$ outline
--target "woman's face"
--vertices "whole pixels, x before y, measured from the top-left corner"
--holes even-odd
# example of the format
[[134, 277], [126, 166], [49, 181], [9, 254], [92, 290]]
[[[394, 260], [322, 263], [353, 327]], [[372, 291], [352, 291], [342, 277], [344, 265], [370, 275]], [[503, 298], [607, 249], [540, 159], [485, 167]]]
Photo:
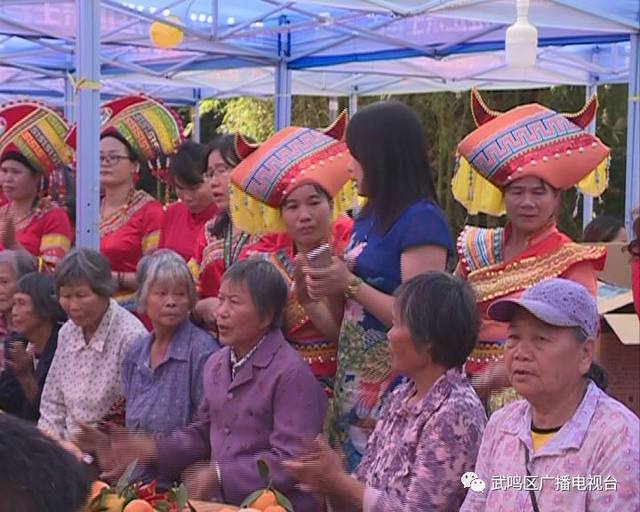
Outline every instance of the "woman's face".
[[15, 160], [7, 159], [0, 164], [0, 181], [2, 184], [2, 189], [9, 200], [17, 201], [26, 200], [33, 200], [37, 197], [40, 178], [40, 176], [34, 173], [26, 166], [22, 163]]
[[282, 218], [288, 234], [300, 247], [310, 249], [318, 246], [329, 238], [331, 227], [331, 216], [332, 206], [326, 194], [313, 185], [307, 184], [298, 187], [288, 194], [281, 207]]
[[0, 314], [6, 314], [11, 311], [13, 304], [13, 297], [15, 293], [17, 281], [13, 266], [7, 263], [0, 263]]
[[130, 160], [126, 146], [119, 140], [113, 137], [105, 136], [100, 141], [100, 183], [101, 187], [118, 187], [127, 184], [133, 184], [134, 175], [139, 171], [139, 165], [135, 162]]
[[389, 348], [392, 370], [395, 372], [410, 378], [418, 372], [428, 366], [431, 360], [428, 356], [418, 351], [412, 339], [408, 327], [403, 324], [399, 313], [394, 306], [392, 314], [392, 326], [388, 333]]
[[194, 215], [199, 213], [206, 209], [213, 201], [213, 193], [210, 185], [206, 180], [196, 185], [189, 185], [184, 183], [178, 179], [174, 179], [176, 194], [180, 200], [184, 203], [188, 210]]
[[214, 150], [209, 155], [207, 163], [207, 175], [214, 201], [219, 211], [227, 211], [229, 207], [229, 191], [230, 175], [233, 168], [226, 163], [219, 150]]
[[81, 328], [97, 326], [101, 320], [108, 306], [109, 299], [99, 295], [94, 292], [88, 282], [84, 281], [78, 281], [60, 287], [59, 292], [59, 302], [62, 308], [70, 319]]
[[218, 296], [219, 304], [217, 311], [217, 323], [219, 339], [223, 344], [233, 347], [249, 347], [258, 342], [271, 325], [271, 318], [261, 319], [249, 292], [245, 284], [223, 279]]
[[359, 194], [366, 197], [366, 193], [364, 181], [364, 172], [362, 166], [358, 160], [351, 156], [348, 164], [347, 169], [351, 175], [352, 179], [356, 182]]
[[166, 280], [162, 281], [157, 281], [150, 286], [146, 300], [145, 311], [152, 323], [155, 331], [159, 328], [173, 330], [187, 319], [189, 315], [191, 306], [188, 288], [186, 284], [173, 281], [174, 280]]
[[514, 228], [527, 234], [534, 234], [545, 226], [551, 219], [555, 217], [560, 205], [560, 193], [538, 178], [529, 176], [517, 180], [505, 188], [504, 195], [507, 216]]
[[555, 327], [543, 322], [524, 310], [520, 310], [515, 315], [509, 326], [504, 356], [509, 381], [516, 391], [533, 404], [556, 400], [577, 386], [589, 370], [593, 357], [594, 341], [577, 342], [573, 328]]
[[32, 299], [30, 295], [18, 292], [14, 294], [12, 312], [12, 328], [19, 333], [28, 339], [30, 334], [34, 332], [50, 321], [40, 317], [34, 312]]

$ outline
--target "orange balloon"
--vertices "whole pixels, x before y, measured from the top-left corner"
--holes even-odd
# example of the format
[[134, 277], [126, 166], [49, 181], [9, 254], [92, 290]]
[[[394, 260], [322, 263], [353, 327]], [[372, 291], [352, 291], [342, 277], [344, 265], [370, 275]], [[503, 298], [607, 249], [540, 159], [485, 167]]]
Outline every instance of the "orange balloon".
[[[161, 21], [155, 21], [150, 25], [149, 34], [150, 38], [156, 47], [164, 49], [169, 49], [174, 48], [182, 42], [184, 35], [182, 30], [180, 29], [166, 24]], [[165, 18], [175, 24], [182, 24], [180, 18], [172, 16]]]

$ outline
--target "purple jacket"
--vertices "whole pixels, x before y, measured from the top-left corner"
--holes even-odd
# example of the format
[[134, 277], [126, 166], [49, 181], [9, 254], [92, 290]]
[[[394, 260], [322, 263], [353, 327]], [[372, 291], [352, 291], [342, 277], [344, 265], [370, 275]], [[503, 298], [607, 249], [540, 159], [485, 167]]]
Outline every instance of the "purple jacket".
[[237, 505], [254, 490], [264, 487], [256, 465], [257, 458], [267, 462], [274, 487], [288, 496], [297, 512], [315, 512], [320, 509], [312, 496], [297, 489], [294, 481], [281, 466], [281, 462], [296, 455], [301, 446], [314, 438], [322, 429], [327, 407], [327, 398], [308, 365], [286, 341], [280, 330], [276, 329], [269, 332], [249, 361], [240, 368], [235, 378], [231, 383], [230, 348], [226, 347], [213, 354], [207, 362], [203, 372], [204, 399], [195, 418], [190, 425], [157, 440], [159, 466], [164, 469], [178, 472], [197, 461], [209, 458], [219, 463], [222, 484], [214, 499]]

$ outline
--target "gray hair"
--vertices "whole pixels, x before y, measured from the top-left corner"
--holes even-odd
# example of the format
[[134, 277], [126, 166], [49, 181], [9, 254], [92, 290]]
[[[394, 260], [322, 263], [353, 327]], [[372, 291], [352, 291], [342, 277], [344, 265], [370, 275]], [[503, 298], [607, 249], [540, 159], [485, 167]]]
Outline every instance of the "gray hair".
[[6, 265], [10, 266], [15, 276], [16, 280], [18, 280], [25, 275], [38, 270], [36, 259], [28, 252], [21, 250], [2, 250], [0, 253], [0, 265]]
[[244, 285], [249, 293], [260, 319], [265, 319], [272, 314], [272, 322], [271, 327], [279, 327], [288, 296], [288, 288], [282, 276], [275, 266], [266, 260], [250, 259], [235, 263], [225, 273], [222, 280]]
[[138, 284], [138, 288], [136, 292], [136, 298], [137, 310], [141, 313], [145, 313], [147, 299], [151, 287], [158, 282], [169, 282], [186, 286], [190, 304], [190, 310], [195, 305], [197, 298], [195, 286], [191, 272], [188, 267], [183, 258], [173, 251], [168, 249], [160, 249], [142, 258], [138, 264], [136, 273], [136, 277]]
[[74, 248], [58, 263], [55, 274], [56, 289], [59, 291], [61, 287], [86, 282], [95, 294], [107, 298], [111, 298], [117, 289], [116, 284], [112, 278], [110, 265], [107, 259], [101, 254], [94, 250], [86, 248]]

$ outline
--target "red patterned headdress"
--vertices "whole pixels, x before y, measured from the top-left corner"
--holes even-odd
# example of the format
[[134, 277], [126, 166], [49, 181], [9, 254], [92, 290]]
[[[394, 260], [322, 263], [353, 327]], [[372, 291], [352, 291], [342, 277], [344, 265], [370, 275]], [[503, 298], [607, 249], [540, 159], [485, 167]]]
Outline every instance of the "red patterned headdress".
[[[101, 137], [115, 132], [125, 139], [129, 143], [136, 153], [145, 159], [152, 173], [158, 178], [167, 182], [167, 157], [175, 153], [183, 141], [183, 127], [179, 116], [172, 110], [153, 98], [141, 95], [134, 95], [120, 98], [104, 103], [101, 108]], [[72, 127], [66, 142], [75, 149], [76, 143], [76, 127]]]
[[357, 192], [351, 181], [347, 166], [350, 152], [343, 141], [347, 119], [345, 110], [328, 129], [322, 130], [298, 127], [286, 127], [261, 144], [249, 144], [240, 136], [236, 135], [236, 152], [242, 160], [235, 168], [231, 176], [231, 196], [230, 209], [235, 223], [243, 230], [251, 233], [280, 232], [285, 230], [280, 214], [279, 208], [286, 197], [294, 188], [307, 183], [319, 185], [333, 199], [335, 216], [353, 206], [357, 198]]
[[42, 104], [31, 101], [16, 101], [0, 107], [0, 160], [4, 159], [8, 154], [12, 152], [22, 155], [36, 171], [48, 177], [56, 169], [60, 168], [69, 163], [72, 157], [72, 153], [65, 143], [65, 137], [69, 131], [69, 127], [64, 118], [51, 108]]
[[579, 113], [573, 114], [561, 114], [537, 104], [532, 104], [516, 107], [504, 113], [495, 112], [488, 108], [477, 91], [473, 89], [471, 99], [472, 113], [478, 128], [464, 138], [458, 147], [459, 159], [452, 185], [454, 197], [472, 214], [480, 212], [496, 215], [504, 213], [502, 189], [514, 181], [529, 176], [540, 178], [555, 188], [563, 190], [576, 186], [584, 193], [593, 196], [598, 196], [606, 189], [608, 182], [609, 150], [599, 139], [584, 130], [595, 116], [597, 109], [597, 100], [594, 96]]

